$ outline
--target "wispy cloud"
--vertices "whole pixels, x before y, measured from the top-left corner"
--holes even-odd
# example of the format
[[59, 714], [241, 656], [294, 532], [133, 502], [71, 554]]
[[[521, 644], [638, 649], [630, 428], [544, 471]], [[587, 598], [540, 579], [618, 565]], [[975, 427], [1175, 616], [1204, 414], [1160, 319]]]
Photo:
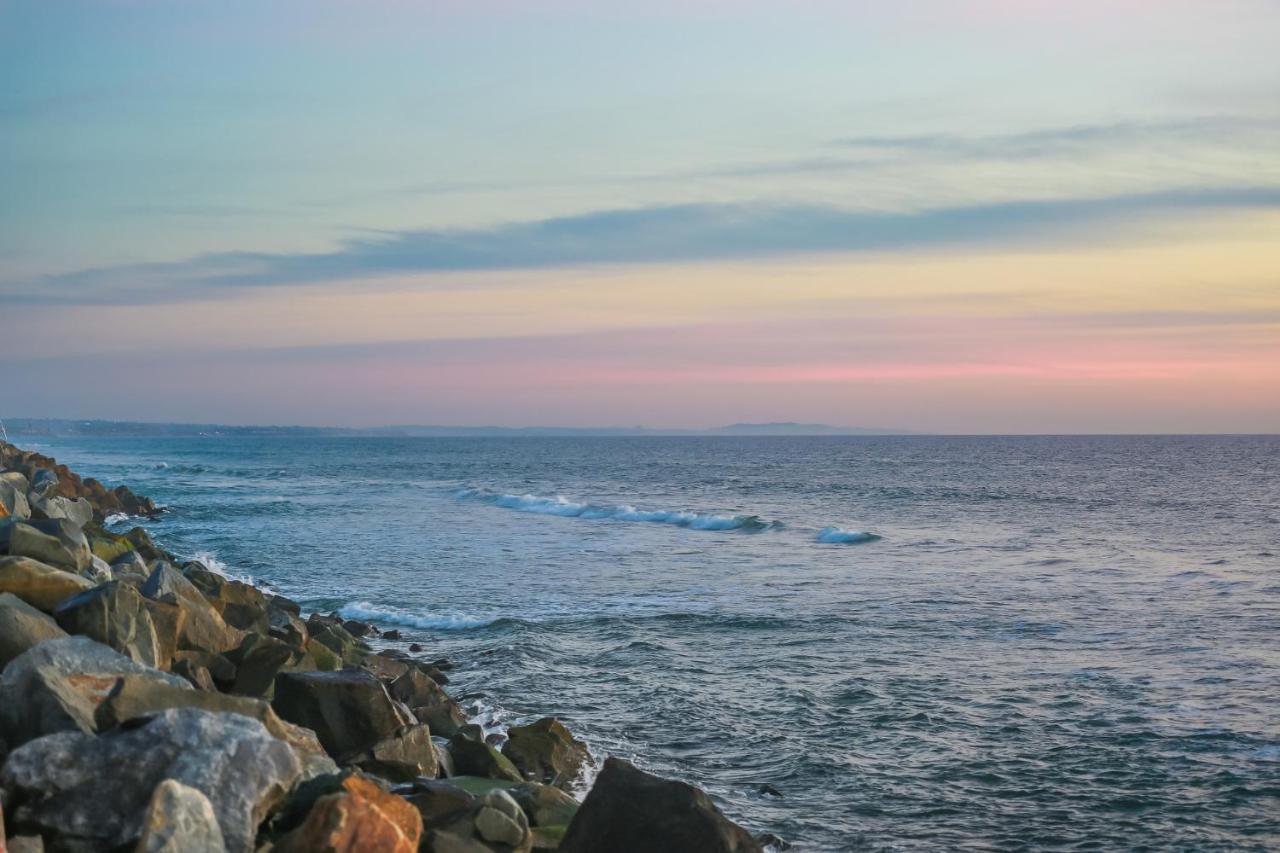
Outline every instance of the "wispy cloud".
[[694, 204], [602, 211], [480, 228], [405, 231], [349, 240], [333, 251], [295, 254], [215, 253], [177, 262], [89, 269], [6, 286], [7, 300], [92, 302], [165, 301], [249, 287], [349, 280], [382, 275], [746, 259], [786, 255], [924, 250], [957, 245], [1009, 245], [1093, 235], [1150, 220], [1200, 211], [1280, 208], [1280, 186], [1207, 188], [1086, 198], [1019, 201], [936, 208], [902, 212], [765, 204], [716, 205]]

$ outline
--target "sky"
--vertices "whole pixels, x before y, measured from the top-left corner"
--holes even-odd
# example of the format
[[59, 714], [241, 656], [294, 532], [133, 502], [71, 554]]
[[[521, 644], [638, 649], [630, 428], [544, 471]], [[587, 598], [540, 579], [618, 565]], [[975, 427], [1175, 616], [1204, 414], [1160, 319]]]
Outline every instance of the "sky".
[[702, 427], [735, 422], [794, 421], [952, 433], [1280, 432], [1280, 4], [1272, 0], [655, 0], [643, 4], [610, 0], [304, 0], [0, 0], [0, 331], [6, 366], [0, 416], [359, 426], [398, 424]]

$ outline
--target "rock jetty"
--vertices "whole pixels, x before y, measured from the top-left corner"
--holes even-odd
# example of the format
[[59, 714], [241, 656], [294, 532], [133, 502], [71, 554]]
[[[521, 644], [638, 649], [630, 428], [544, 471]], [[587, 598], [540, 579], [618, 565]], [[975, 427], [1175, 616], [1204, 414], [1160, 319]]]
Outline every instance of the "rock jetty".
[[138, 526], [123, 534], [107, 529], [111, 517], [155, 518], [160, 511], [150, 499], [79, 476], [47, 456], [0, 443], [0, 851], [173, 851], [520, 853], [561, 850], [567, 853], [751, 853], [765, 844], [723, 816], [703, 791], [681, 782], [659, 779], [618, 758], [609, 758], [582, 803], [570, 794], [594, 765], [589, 749], [558, 720], [546, 718], [487, 739], [447, 690], [446, 661], [430, 661], [429, 649], [374, 649], [366, 640], [377, 627], [324, 614], [304, 614], [296, 602], [175, 557]]

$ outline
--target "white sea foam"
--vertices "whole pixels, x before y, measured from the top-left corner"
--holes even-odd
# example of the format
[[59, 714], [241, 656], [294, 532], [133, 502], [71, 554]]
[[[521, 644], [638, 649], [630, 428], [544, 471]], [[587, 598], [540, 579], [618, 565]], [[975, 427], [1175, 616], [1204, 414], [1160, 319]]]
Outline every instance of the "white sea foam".
[[366, 601], [361, 601], [348, 604], [339, 608], [337, 612], [345, 618], [370, 621], [423, 629], [455, 630], [480, 627], [490, 624], [495, 621], [460, 613], [438, 614], [419, 614], [395, 608], [378, 606]]
[[266, 588], [270, 586], [256, 581], [253, 576], [247, 574], [234, 572], [222, 561], [210, 551], [199, 551], [191, 555], [190, 559], [203, 565], [211, 571], [229, 580], [241, 582], [253, 586]]
[[454, 493], [459, 500], [473, 500], [517, 511], [594, 520], [610, 520], [669, 524], [696, 530], [724, 531], [731, 530], [759, 530], [769, 526], [754, 515], [729, 516], [683, 510], [642, 510], [630, 505], [593, 504], [573, 501], [559, 495], [553, 496], [503, 494], [481, 489], [464, 489]]
[[818, 542], [830, 544], [855, 544], [873, 541], [882, 538], [875, 534], [863, 531], [847, 530], [837, 527], [826, 527], [821, 530], [816, 537]]
[[131, 517], [126, 513], [118, 512], [108, 515], [104, 520], [104, 525], [108, 527], [126, 521]]

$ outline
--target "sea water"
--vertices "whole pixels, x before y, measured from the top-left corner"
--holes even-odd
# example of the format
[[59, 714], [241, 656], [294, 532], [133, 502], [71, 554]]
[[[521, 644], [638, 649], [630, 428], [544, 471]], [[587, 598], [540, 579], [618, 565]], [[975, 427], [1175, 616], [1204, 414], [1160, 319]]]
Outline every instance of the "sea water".
[[308, 609], [370, 620], [457, 662], [450, 689], [489, 728], [555, 714], [588, 742], [597, 757], [621, 754], [653, 772], [702, 784], [730, 816], [756, 832], [775, 832], [802, 850], [1001, 848], [1270, 850], [1280, 846], [1280, 437], [364, 438], [213, 437], [18, 439], [110, 484], [124, 483], [168, 506], [168, 514], [144, 525], [169, 548], [294, 597]]

